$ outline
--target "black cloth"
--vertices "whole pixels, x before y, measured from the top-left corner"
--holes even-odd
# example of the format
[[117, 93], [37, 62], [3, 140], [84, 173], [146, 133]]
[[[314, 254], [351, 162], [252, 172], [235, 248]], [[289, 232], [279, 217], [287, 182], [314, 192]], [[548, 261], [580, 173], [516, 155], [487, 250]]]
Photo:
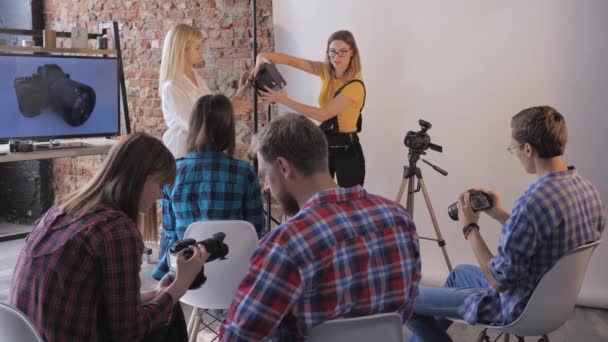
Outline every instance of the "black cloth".
[[362, 149], [358, 139], [348, 145], [340, 146], [329, 146], [329, 170], [332, 177], [336, 176], [338, 185], [341, 187], [349, 187], [357, 185], [363, 185], [365, 176], [365, 161]]
[[188, 340], [186, 323], [183, 312], [179, 303], [174, 305], [174, 306], [170, 322], [164, 326], [151, 332], [143, 341], [148, 342], [187, 342]]

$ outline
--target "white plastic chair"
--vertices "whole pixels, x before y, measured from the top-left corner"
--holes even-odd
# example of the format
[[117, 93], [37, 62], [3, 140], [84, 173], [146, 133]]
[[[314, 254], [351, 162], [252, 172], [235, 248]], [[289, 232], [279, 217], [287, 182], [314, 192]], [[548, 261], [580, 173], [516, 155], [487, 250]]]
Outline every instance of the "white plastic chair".
[[372, 315], [352, 318], [330, 320], [311, 329], [308, 342], [367, 342], [371, 341], [394, 342], [403, 342], [405, 339], [400, 315], [396, 313], [384, 313]]
[[0, 335], [3, 341], [35, 342], [42, 342], [42, 339], [35, 327], [27, 317], [19, 310], [9, 305], [0, 302]]
[[[202, 323], [205, 328], [217, 333], [209, 325], [216, 321], [221, 321], [221, 315], [216, 316], [205, 309], [212, 309], [227, 310], [230, 306], [239, 284], [246, 274], [249, 267], [249, 261], [258, 244], [258, 238], [254, 227], [250, 222], [233, 220], [231, 221], [203, 221], [192, 223], [185, 232], [184, 239], [189, 238], [199, 241], [209, 238], [215, 233], [222, 232], [226, 235], [224, 242], [228, 245], [229, 251], [225, 260], [216, 260], [205, 264], [205, 273], [207, 280], [199, 289], [187, 291], [180, 301], [193, 307], [193, 311], [188, 326], [188, 334], [191, 341], [195, 341], [201, 324], [203, 312], [212, 317], [215, 321], [208, 323]], [[175, 267], [175, 262], [174, 258], [169, 257], [169, 263]]]
[[[504, 340], [508, 341], [511, 334], [517, 336], [518, 341], [524, 341], [523, 336], [542, 336], [541, 341], [549, 342], [548, 334], [562, 326], [574, 309], [579, 292], [582, 285], [590, 257], [600, 241], [599, 240], [576, 248], [560, 258], [557, 262], [541, 279], [531, 296], [521, 315], [513, 322], [504, 326], [494, 326], [479, 324], [475, 325], [485, 328], [479, 336], [477, 341], [489, 341], [487, 334], [488, 329], [497, 330], [505, 334]], [[460, 320], [453, 320], [465, 323]]]

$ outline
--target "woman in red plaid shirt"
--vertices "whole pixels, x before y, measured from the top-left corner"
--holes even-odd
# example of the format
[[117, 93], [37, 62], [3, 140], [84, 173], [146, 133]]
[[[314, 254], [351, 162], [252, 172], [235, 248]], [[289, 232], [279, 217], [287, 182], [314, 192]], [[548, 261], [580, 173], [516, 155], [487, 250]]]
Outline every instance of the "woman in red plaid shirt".
[[37, 221], [20, 254], [12, 282], [8, 302], [22, 311], [30, 318], [45, 341], [103, 341], [178, 340], [185, 335], [185, 323], [178, 302], [202, 267], [208, 255], [203, 247], [193, 248], [194, 255], [187, 261], [180, 252], [177, 261], [177, 273], [175, 281], [165, 276], [154, 291], [141, 294], [139, 274], [144, 244], [136, 223], [139, 212], [146, 212], [162, 195], [162, 186], [173, 181], [176, 171], [175, 161], [169, 150], [156, 138], [137, 132], [125, 138], [112, 148], [101, 169], [87, 185], [61, 203], [52, 207]]

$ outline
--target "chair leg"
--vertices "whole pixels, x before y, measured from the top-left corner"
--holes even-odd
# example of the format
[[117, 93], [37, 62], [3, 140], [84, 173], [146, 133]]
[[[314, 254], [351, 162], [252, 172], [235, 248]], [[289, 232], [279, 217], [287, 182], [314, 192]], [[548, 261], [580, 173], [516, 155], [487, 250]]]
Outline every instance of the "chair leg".
[[193, 328], [190, 334], [190, 337], [189, 342], [196, 342], [199, 331], [199, 329], [201, 322], [202, 317], [198, 313], [198, 309], [197, 307], [197, 312], [194, 323]]
[[525, 341], [524, 337], [518, 336], [517, 335], [518, 342], [525, 342]]
[[510, 334], [509, 333], [505, 333], [504, 336], [504, 342], [509, 342], [510, 338]]
[[483, 329], [479, 334], [476, 340], [478, 342], [490, 342], [490, 339], [488, 335], [487, 334], [487, 329]]
[[546, 342], [550, 342], [548, 335], [543, 335], [539, 341]]
[[194, 307], [193, 306], [192, 311], [188, 324], [187, 329], [188, 336], [190, 336], [191, 333], [193, 329], [195, 318], [197, 314], [198, 308]]

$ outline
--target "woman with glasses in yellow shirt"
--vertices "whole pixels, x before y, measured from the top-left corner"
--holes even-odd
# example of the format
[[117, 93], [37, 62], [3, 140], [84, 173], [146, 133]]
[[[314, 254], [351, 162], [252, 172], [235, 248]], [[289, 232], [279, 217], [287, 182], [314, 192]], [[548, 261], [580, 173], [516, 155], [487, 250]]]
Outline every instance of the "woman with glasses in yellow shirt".
[[262, 63], [271, 63], [287, 65], [320, 77], [322, 82], [321, 91], [318, 98], [319, 106], [310, 106], [294, 100], [289, 97], [284, 87], [277, 91], [270, 89], [261, 93], [262, 100], [280, 103], [321, 123], [321, 128], [327, 136], [329, 148], [329, 168], [332, 176], [336, 176], [338, 184], [342, 187], [348, 187], [356, 185], [363, 185], [365, 173], [365, 162], [363, 153], [357, 133], [361, 128], [361, 111], [365, 102], [365, 89], [361, 76], [361, 64], [359, 51], [352, 33], [344, 29], [333, 33], [328, 39], [325, 57], [325, 61], [312, 61], [281, 53], [265, 52], [259, 54], [252, 76], [256, 74]]

